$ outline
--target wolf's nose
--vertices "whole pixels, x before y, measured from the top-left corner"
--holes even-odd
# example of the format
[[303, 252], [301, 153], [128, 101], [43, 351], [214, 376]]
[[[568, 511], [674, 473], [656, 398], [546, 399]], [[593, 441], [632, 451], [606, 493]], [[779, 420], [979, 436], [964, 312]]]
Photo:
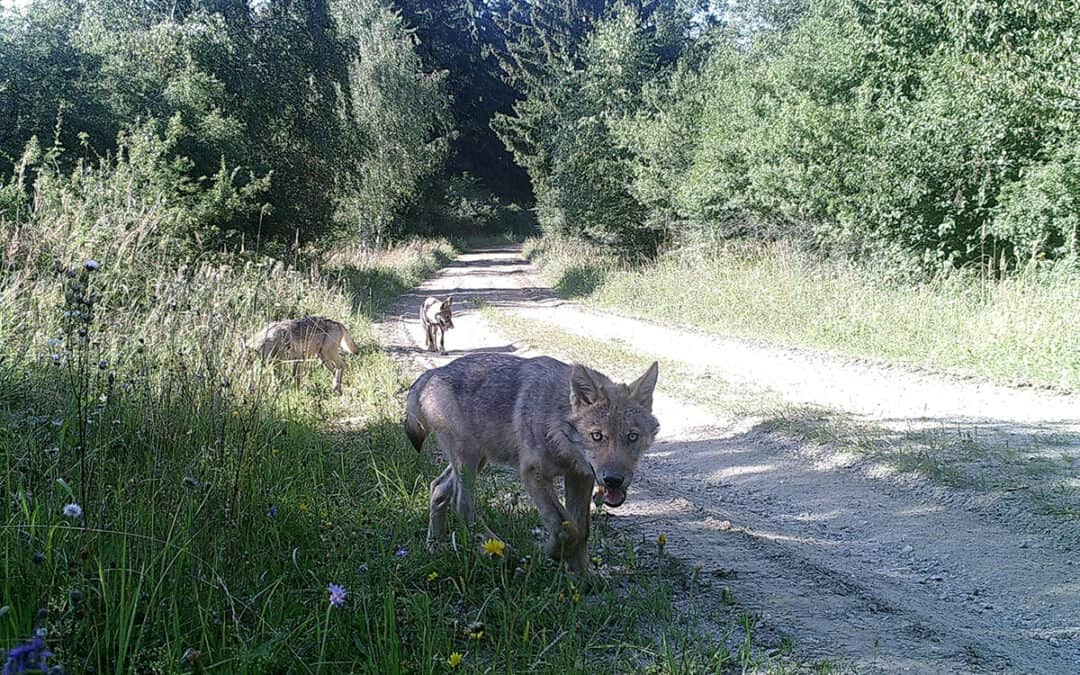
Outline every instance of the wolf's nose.
[[603, 478], [604, 486], [608, 489], [619, 489], [622, 487], [624, 480], [622, 476], [606, 476]]

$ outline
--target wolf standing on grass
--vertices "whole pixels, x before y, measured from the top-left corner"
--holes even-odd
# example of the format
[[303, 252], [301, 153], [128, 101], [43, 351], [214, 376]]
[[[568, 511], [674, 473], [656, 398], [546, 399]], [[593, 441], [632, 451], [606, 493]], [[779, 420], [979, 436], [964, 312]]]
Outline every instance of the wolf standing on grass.
[[437, 347], [440, 354], [446, 355], [445, 342], [445, 332], [454, 327], [452, 319], [452, 304], [453, 298], [451, 294], [445, 301], [441, 301], [434, 297], [429, 297], [425, 300], [420, 313], [421, 322], [425, 331], [427, 349], [434, 352]]
[[295, 384], [300, 385], [300, 362], [317, 356], [322, 364], [333, 373], [333, 391], [341, 393], [341, 380], [346, 364], [339, 351], [342, 350], [354, 356], [360, 352], [351, 336], [343, 324], [325, 317], [307, 317], [302, 319], [273, 321], [253, 337], [250, 343], [251, 347], [258, 351], [264, 361], [292, 361]]
[[[536, 504], [548, 535], [544, 548], [551, 557], [564, 560], [571, 572], [582, 574], [588, 571], [587, 543], [590, 527], [590, 509], [594, 484], [600, 488], [608, 505], [616, 508], [624, 502], [639, 457], [651, 446], [659, 425], [651, 411], [658, 370], [656, 362], [634, 383], [619, 385], [597, 371], [576, 364], [572, 366], [548, 357], [526, 359], [500, 353], [471, 354], [420, 375], [408, 393], [405, 432], [418, 451], [429, 433], [437, 433], [439, 446], [449, 461], [448, 467], [431, 483], [428, 540], [430, 546], [447, 538], [446, 509], [451, 503], [469, 525], [476, 519], [473, 491], [478, 473], [489, 462], [517, 468], [526, 491]], [[559, 503], [554, 484], [559, 476], [564, 478], [566, 505]]]

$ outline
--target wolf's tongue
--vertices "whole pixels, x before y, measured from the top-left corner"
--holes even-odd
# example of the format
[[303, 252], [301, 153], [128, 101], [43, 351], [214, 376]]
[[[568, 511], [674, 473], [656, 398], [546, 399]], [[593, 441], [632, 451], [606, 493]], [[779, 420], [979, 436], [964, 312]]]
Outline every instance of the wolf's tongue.
[[618, 507], [626, 500], [626, 492], [622, 489], [609, 489], [605, 493], [604, 498], [605, 504], [611, 507]]

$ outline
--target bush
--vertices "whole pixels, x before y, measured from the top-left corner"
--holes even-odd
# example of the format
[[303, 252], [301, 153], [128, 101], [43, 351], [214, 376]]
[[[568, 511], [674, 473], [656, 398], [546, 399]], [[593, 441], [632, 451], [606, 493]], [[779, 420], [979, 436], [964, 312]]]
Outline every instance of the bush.
[[[258, 197], [268, 189], [269, 180], [248, 175], [244, 181], [237, 180], [239, 172], [222, 165], [215, 176], [202, 182], [188, 179], [189, 162], [175, 156], [175, 145], [185, 131], [178, 115], [165, 125], [152, 121], [119, 136], [115, 154], [91, 160], [78, 158], [70, 171], [64, 170], [66, 153], [59, 147], [42, 154], [34, 141], [29, 145], [21, 166], [35, 171], [33, 208], [20, 213], [17, 221], [24, 233], [9, 243], [8, 263], [18, 265], [20, 260], [52, 260], [70, 265], [87, 256], [111, 266], [154, 274], [159, 264], [180, 264], [202, 250], [218, 248], [229, 234], [223, 227], [243, 214], [259, 212]], [[4, 187], [5, 194], [19, 194], [23, 189], [19, 175]], [[27, 245], [48, 253], [40, 257], [25, 255]]]
[[1020, 261], [1060, 258], [1076, 261], [1080, 254], [1077, 235], [1080, 228], [1080, 140], [1074, 139], [1062, 143], [1053, 158], [1046, 162], [1029, 166], [1017, 181], [1005, 186], [992, 231], [999, 237], [1014, 243]]

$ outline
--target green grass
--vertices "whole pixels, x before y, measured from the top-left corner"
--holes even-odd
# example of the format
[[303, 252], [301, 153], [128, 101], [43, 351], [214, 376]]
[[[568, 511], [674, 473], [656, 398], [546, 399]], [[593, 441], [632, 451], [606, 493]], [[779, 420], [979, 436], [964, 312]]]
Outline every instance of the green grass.
[[670, 253], [648, 267], [632, 268], [616, 265], [600, 251], [567, 241], [545, 239], [526, 242], [526, 256], [540, 264], [547, 278], [561, 295], [628, 315], [787, 345], [804, 346], [976, 375], [1006, 382], [1026, 382], [1080, 390], [1080, 274], [1063, 266], [1051, 271], [1022, 273], [1001, 281], [987, 282], [960, 273], [920, 283], [889, 282], [886, 272], [818, 260], [783, 245], [731, 246], [715, 249], [681, 249]]

